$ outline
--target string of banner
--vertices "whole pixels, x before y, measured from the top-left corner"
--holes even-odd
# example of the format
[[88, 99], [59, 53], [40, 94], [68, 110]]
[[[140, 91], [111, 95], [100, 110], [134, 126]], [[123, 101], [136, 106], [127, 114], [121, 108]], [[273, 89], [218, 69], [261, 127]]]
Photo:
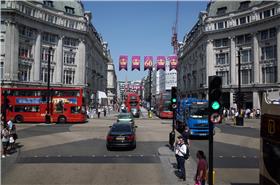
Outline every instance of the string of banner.
[[[127, 71], [128, 61], [128, 56], [126, 55], [121, 55], [119, 58], [119, 71], [121, 71], [123, 69]], [[160, 68], [161, 69], [165, 71], [166, 57], [164, 56], [157, 56], [156, 59], [156, 64], [157, 64], [156, 68], [157, 72]], [[144, 71], [148, 69], [149, 70], [153, 70], [153, 56], [144, 56]], [[132, 56], [132, 64], [131, 69], [132, 71], [135, 70], [135, 69], [140, 71], [141, 56]], [[174, 69], [177, 70], [177, 65], [178, 63], [177, 56], [173, 55], [172, 56], [168, 56], [167, 59], [168, 60], [170, 61], [170, 65], [169, 70], [170, 71]]]

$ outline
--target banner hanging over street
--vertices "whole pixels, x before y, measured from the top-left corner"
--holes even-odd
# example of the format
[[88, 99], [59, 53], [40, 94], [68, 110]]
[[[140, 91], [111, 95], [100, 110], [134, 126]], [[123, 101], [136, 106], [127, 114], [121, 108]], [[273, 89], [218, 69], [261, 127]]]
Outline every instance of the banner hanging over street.
[[121, 71], [123, 69], [127, 71], [128, 56], [124, 55], [121, 55], [119, 58], [119, 71]]
[[168, 59], [170, 62], [170, 66], [169, 71], [173, 70], [173, 69], [177, 70], [177, 65], [178, 63], [177, 56], [173, 55], [174, 56], [169, 56]]
[[144, 59], [144, 72], [146, 69], [151, 70], [152, 70], [153, 61], [153, 57], [151, 56], [145, 56]]
[[132, 56], [132, 72], [135, 68], [136, 69], [140, 71], [140, 56]]
[[165, 56], [157, 56], [157, 72], [160, 68], [161, 69], [165, 71], [165, 64], [166, 60]]

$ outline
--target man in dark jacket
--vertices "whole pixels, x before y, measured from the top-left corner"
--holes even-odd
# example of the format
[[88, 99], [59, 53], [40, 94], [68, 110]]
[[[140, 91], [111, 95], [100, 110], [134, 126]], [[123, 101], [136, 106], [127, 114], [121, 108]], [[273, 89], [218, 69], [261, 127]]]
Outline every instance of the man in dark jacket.
[[182, 136], [184, 140], [184, 142], [188, 147], [190, 145], [189, 136], [189, 130], [188, 126], [185, 126], [183, 133], [182, 131]]

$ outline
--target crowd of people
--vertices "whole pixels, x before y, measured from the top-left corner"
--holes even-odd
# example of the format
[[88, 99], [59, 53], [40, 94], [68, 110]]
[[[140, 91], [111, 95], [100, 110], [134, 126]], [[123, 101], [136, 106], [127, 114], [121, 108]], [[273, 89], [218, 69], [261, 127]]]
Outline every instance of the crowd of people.
[[[182, 134], [177, 137], [177, 140], [174, 145], [175, 156], [177, 163], [178, 174], [179, 178], [185, 181], [186, 179], [185, 164], [185, 160], [189, 159], [190, 153], [190, 148], [189, 131], [188, 127], [185, 127], [184, 132], [183, 130]], [[196, 172], [194, 179], [196, 185], [205, 185], [207, 178], [208, 165], [207, 162], [206, 157], [203, 151], [199, 150], [198, 152], [197, 150], [196, 156], [198, 160]]]
[[1, 125], [1, 131], [2, 149], [2, 158], [5, 158], [7, 156], [11, 153], [15, 151], [16, 147], [16, 141], [18, 137], [16, 131], [16, 127], [13, 123], [11, 119], [7, 122], [8, 123], [4, 125], [4, 123], [2, 120]]
[[[260, 109], [252, 109], [248, 108], [246, 109], [241, 109], [241, 116], [245, 118], [251, 119], [254, 118], [259, 119], [261, 115], [261, 113]], [[238, 110], [234, 108], [229, 108], [231, 109], [224, 108], [223, 111], [223, 118], [227, 120], [233, 119], [231, 120], [234, 120], [236, 116], [237, 118], [239, 115], [239, 114]]]

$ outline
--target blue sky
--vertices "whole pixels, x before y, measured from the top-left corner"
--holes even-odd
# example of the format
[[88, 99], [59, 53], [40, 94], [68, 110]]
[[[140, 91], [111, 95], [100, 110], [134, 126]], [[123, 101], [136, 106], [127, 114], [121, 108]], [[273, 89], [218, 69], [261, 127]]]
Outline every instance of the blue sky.
[[[100, 34], [102, 35], [103, 39], [108, 42], [112, 58], [114, 62], [118, 80], [125, 80], [127, 75], [127, 80], [140, 80], [149, 73], [143, 69], [143, 62], [144, 56], [150, 55], [154, 57], [154, 63], [156, 56], [168, 56], [172, 54], [173, 50], [171, 45], [172, 27], [176, 18], [176, 1], [137, 1], [122, 1], [118, 2], [114, 1], [83, 1], [85, 10], [92, 12], [92, 23]], [[198, 19], [199, 12], [205, 10], [207, 5], [208, 1], [179, 1], [178, 32], [178, 41], [182, 41], [184, 36], [194, 25]], [[141, 56], [141, 71], [135, 70], [131, 72], [131, 58], [133, 55], [137, 55]], [[119, 66], [118, 61], [120, 55], [128, 55], [128, 71], [119, 71]]]

